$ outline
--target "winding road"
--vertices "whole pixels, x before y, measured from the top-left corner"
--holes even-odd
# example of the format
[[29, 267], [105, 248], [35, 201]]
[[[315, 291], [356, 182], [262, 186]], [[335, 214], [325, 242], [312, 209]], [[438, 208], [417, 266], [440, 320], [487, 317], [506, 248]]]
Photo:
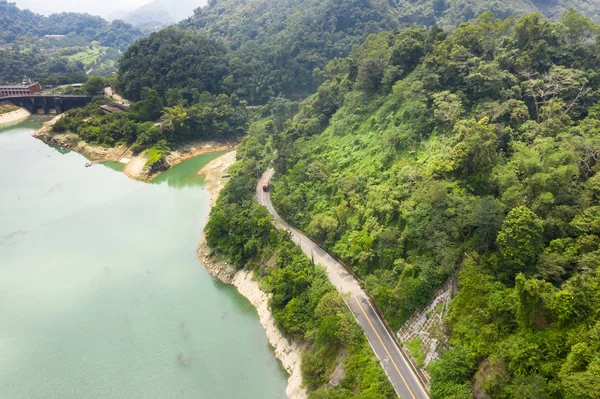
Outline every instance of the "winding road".
[[405, 399], [425, 399], [429, 398], [418, 377], [401, 350], [372, 305], [370, 300], [357, 281], [341, 264], [307, 237], [289, 225], [278, 215], [271, 202], [270, 193], [263, 191], [262, 186], [264, 182], [270, 180], [274, 173], [274, 169], [270, 169], [263, 174], [256, 187], [256, 196], [258, 201], [265, 206], [274, 218], [274, 224], [277, 228], [289, 231], [294, 242], [299, 245], [303, 252], [317, 263], [325, 267], [330, 281], [344, 296], [347, 305], [356, 318], [388, 377], [392, 383], [398, 396]]

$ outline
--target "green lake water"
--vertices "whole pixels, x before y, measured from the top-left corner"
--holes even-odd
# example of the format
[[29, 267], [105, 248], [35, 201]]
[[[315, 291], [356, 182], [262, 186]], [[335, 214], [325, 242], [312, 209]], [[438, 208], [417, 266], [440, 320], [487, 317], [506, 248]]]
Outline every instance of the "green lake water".
[[[151, 184], [134, 181], [114, 170], [117, 165], [96, 165], [85, 169], [86, 158], [78, 154], [46, 145], [29, 135], [40, 125], [40, 120], [30, 120], [12, 128], [0, 130], [0, 398], [21, 399], [77, 399], [92, 398], [111, 399], [189, 398], [258, 399], [285, 398], [286, 375], [275, 358], [253, 307], [232, 288], [213, 280], [196, 258], [195, 252], [208, 212], [209, 196], [196, 172], [218, 154], [209, 154], [191, 159], [163, 174]], [[188, 363], [178, 363], [178, 355]]]

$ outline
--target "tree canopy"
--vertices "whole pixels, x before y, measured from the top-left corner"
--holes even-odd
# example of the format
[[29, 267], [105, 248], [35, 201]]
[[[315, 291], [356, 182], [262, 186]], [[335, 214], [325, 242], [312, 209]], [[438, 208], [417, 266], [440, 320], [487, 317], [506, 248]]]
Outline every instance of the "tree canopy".
[[228, 73], [228, 55], [225, 47], [219, 41], [212, 39], [201, 33], [173, 28], [168, 28], [152, 34], [147, 38], [142, 39], [133, 44], [125, 53], [119, 62], [118, 87], [125, 96], [134, 100], [140, 99], [143, 87], [149, 87], [156, 90], [162, 97], [166, 97], [168, 90], [178, 90], [190, 103], [197, 102], [198, 95], [205, 91], [215, 94], [224, 93], [224, 80]]
[[[282, 95], [295, 101], [304, 98], [316, 91], [326, 64], [332, 59], [347, 57], [353, 47], [362, 44], [368, 35], [408, 25], [420, 27], [437, 25], [447, 28], [454, 28], [488, 10], [503, 18], [539, 10], [548, 17], [557, 18], [569, 7], [573, 7], [600, 22], [598, 5], [581, 0], [568, 3], [564, 0], [542, 4], [529, 1], [463, 0], [440, 1], [436, 0], [402, 1], [368, 0], [299, 0], [281, 1], [259, 0], [216, 0], [194, 11], [194, 15], [178, 24], [179, 29], [198, 31], [222, 44], [228, 52], [226, 69], [220, 54], [216, 60], [223, 86], [219, 91], [234, 94], [253, 105], [264, 104], [272, 97]], [[179, 50], [168, 46], [177, 43], [185, 47], [176, 37], [182, 36], [191, 41], [189, 34], [176, 34], [170, 27], [164, 35], [159, 35], [137, 48], [140, 53], [145, 45], [149, 46], [144, 57], [145, 61], [138, 64], [126, 57], [119, 74], [140, 78], [158, 78], [155, 88], [162, 94], [165, 80], [179, 85], [189, 81], [191, 89], [214, 91], [204, 85], [196, 64], [180, 64], [176, 61], [183, 56]], [[396, 69], [387, 71], [386, 81], [393, 80], [396, 73], [409, 66], [423, 49], [410, 43], [419, 40], [408, 35], [395, 51]], [[372, 82], [360, 78], [360, 84], [380, 84], [382, 61], [372, 58], [364, 58], [358, 72], [372, 78]], [[154, 76], [152, 71], [143, 71], [155, 63], [161, 66], [161, 76]], [[152, 57], [152, 50], [161, 47], [161, 53]], [[165, 58], [174, 63], [173, 68], [164, 65]], [[129, 53], [132, 58], [137, 53]]]
[[[436, 28], [400, 28], [370, 36], [345, 59], [335, 59], [314, 74], [323, 83], [286, 122], [277, 124], [266, 110], [261, 120], [253, 123], [240, 148], [240, 172], [251, 182], [228, 188], [229, 196], [213, 213], [231, 211], [208, 227], [208, 236], [217, 250], [241, 265], [253, 265], [266, 234], [244, 227], [243, 243], [229, 241], [241, 228], [236, 214], [254, 206], [249, 199], [257, 173], [272, 159], [277, 171], [272, 184], [272, 198], [280, 214], [340, 258], [359, 276], [392, 326], [399, 327], [414, 311], [422, 308], [437, 287], [452, 276], [458, 276], [459, 288], [446, 320], [450, 340], [439, 361], [430, 365], [432, 398], [471, 398], [475, 391], [496, 398], [593, 398], [598, 389], [597, 342], [600, 302], [598, 295], [600, 252], [598, 161], [600, 157], [599, 26], [570, 9], [555, 23], [535, 14], [501, 20], [487, 13], [449, 33]], [[322, 312], [324, 330], [315, 335], [315, 340], [329, 340], [338, 320]], [[301, 304], [289, 301], [290, 317], [302, 319]]]

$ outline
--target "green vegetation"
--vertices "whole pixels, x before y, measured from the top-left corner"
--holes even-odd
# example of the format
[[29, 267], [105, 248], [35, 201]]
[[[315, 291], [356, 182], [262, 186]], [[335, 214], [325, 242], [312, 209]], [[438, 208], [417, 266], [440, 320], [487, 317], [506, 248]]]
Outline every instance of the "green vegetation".
[[0, 3], [0, 45], [6, 45], [0, 52], [0, 81], [20, 81], [25, 75], [48, 84], [60, 84], [86, 81], [86, 73], [107, 76], [116, 70], [116, 60], [129, 45], [142, 36], [142, 32], [121, 21], [108, 22], [99, 17], [91, 16], [87, 14], [63, 13], [44, 16], [33, 13], [28, 10], [21, 10], [13, 3]]
[[[598, 299], [595, 295], [600, 239], [595, 228], [595, 188], [600, 131], [598, 83], [598, 26], [571, 11], [558, 23], [551, 23], [534, 14], [501, 22], [484, 13], [476, 22], [462, 26], [447, 37], [433, 30], [396, 31], [373, 36], [347, 60], [330, 63], [328, 79], [277, 139], [278, 169], [284, 173], [273, 185], [273, 197], [281, 213], [346, 262], [361, 277], [390, 322], [397, 327], [414, 311], [421, 308], [439, 285], [461, 265], [460, 290], [449, 311], [450, 349], [431, 369], [433, 398], [471, 397], [469, 378], [475, 374], [476, 387], [494, 397], [589, 397], [594, 381], [596, 349], [589, 341], [598, 320]], [[588, 356], [575, 367], [568, 365], [583, 344]], [[587, 381], [583, 388], [572, 381]]]
[[228, 80], [237, 95], [253, 104], [266, 102], [270, 97], [281, 94], [292, 99], [302, 98], [314, 92], [317, 86], [313, 78], [313, 69], [324, 67], [328, 60], [347, 55], [352, 46], [362, 43], [368, 34], [394, 28], [397, 24], [393, 17], [393, 8], [387, 1], [379, 0], [366, 1], [356, 0], [295, 0], [282, 2], [278, 1], [248, 0], [210, 1], [208, 6], [196, 10], [194, 16], [180, 24], [182, 28], [200, 30], [214, 38], [224, 40], [232, 51]]
[[[433, 398], [471, 398], [475, 390], [496, 398], [593, 398], [600, 391], [598, 370], [600, 314], [598, 291], [600, 255], [598, 160], [600, 156], [599, 26], [570, 10], [555, 24], [536, 14], [500, 21], [488, 13], [448, 34], [438, 29], [400, 29], [371, 36], [346, 59], [335, 59], [318, 73], [323, 82], [315, 94], [301, 104], [299, 112], [287, 123], [267, 112], [250, 126], [239, 153], [234, 175], [206, 228], [209, 245], [239, 266], [258, 270], [263, 277], [287, 271], [288, 263], [268, 267], [271, 256], [281, 257], [267, 213], [250, 199], [255, 178], [272, 158], [278, 172], [272, 184], [272, 197], [281, 214], [345, 262], [360, 277], [393, 327], [399, 327], [414, 311], [422, 308], [434, 291], [451, 275], [459, 276], [459, 293], [450, 305], [446, 322], [450, 334], [449, 349], [430, 367]], [[296, 301], [289, 295], [315, 277], [305, 272], [302, 279], [292, 268], [281, 315], [278, 290], [274, 291], [273, 307], [279, 324], [287, 333], [318, 343], [320, 334], [308, 334], [307, 298]], [[316, 361], [324, 356], [308, 356], [307, 381], [315, 388], [314, 370], [329, 369]]]
[[[206, 237], [209, 244], [217, 253], [232, 261], [235, 267], [255, 270], [255, 274], [266, 291], [273, 294], [271, 308], [276, 324], [286, 336], [308, 342], [308, 348], [303, 354], [301, 367], [304, 380], [311, 391], [310, 398], [395, 398], [395, 393], [354, 319], [345, 306], [342, 299], [327, 279], [324, 269], [313, 264], [288, 237], [287, 233], [275, 229], [271, 223], [271, 218], [266, 209], [253, 201], [253, 190], [258, 172], [266, 167], [270, 158], [269, 133], [277, 129], [276, 116], [263, 114], [264, 118], [252, 124], [248, 129], [252, 133], [244, 138], [238, 149], [240, 159], [232, 168], [232, 178], [220, 195], [206, 228]], [[344, 362], [346, 376], [336, 390], [325, 387], [332, 372], [340, 361]], [[290, 102], [280, 99], [269, 109], [294, 109]]]
[[[177, 26], [181, 29], [197, 31], [216, 41], [209, 44], [205, 36], [188, 33], [176, 33], [175, 28], [170, 28], [147, 41], [143, 41], [125, 55], [119, 69], [120, 87], [126, 95], [137, 99], [143, 86], [155, 88], [162, 96], [168, 87], [175, 87], [200, 92], [235, 94], [253, 105], [266, 103], [270, 97], [282, 95], [289, 99], [298, 100], [314, 93], [325, 75], [324, 69], [327, 62], [337, 57], [345, 57], [370, 34], [411, 24], [418, 26], [437, 24], [449, 28], [456, 28], [461, 22], [471, 20], [485, 10], [490, 10], [502, 18], [539, 10], [549, 17], [556, 18], [568, 7], [574, 7], [600, 22], [598, 5], [580, 0], [568, 3], [564, 0], [548, 3], [526, 1], [464, 0], [435, 1], [431, 0], [410, 1], [358, 0], [302, 0], [280, 1], [256, 0], [213, 0], [205, 7], [196, 9], [194, 15]], [[207, 72], [205, 57], [211, 57], [215, 66], [208, 80], [218, 87], [209, 87], [203, 74]], [[136, 61], [139, 55], [144, 61]]]
[[90, 46], [78, 48], [71, 48], [65, 49], [71, 54], [65, 54], [65, 51], [61, 52], [61, 55], [65, 55], [68, 60], [74, 62], [80, 62], [86, 67], [95, 62], [105, 49], [100, 46], [96, 43], [92, 43]]
[[141, 98], [143, 88], [148, 87], [156, 90], [165, 100], [167, 95], [185, 99], [188, 104], [199, 102], [199, 94], [205, 91], [215, 94], [224, 93], [223, 81], [227, 73], [227, 59], [225, 47], [218, 42], [196, 32], [179, 30], [174, 28], [169, 28], [152, 34], [147, 38], [140, 40], [133, 44], [123, 56], [119, 64], [118, 87], [125, 97], [134, 100]]
[[600, 19], [600, 9], [596, 2], [584, 0], [565, 0], [543, 1], [524, 0], [512, 1], [486, 0], [442, 0], [421, 0], [417, 1], [405, 0], [398, 0], [398, 19], [403, 23], [412, 23], [417, 26], [434, 24], [446, 28], [456, 28], [463, 22], [472, 20], [484, 12], [491, 11], [499, 18], [503, 19], [513, 16], [518, 16], [529, 13], [540, 12], [547, 18], [557, 21], [564, 12], [571, 8], [599, 23]]
[[46, 35], [73, 35], [88, 42], [97, 41], [104, 46], [117, 48], [124, 51], [132, 42], [140, 37], [141, 33], [130, 25], [118, 19], [110, 23], [100, 17], [87, 14], [69, 13], [59, 13], [46, 16], [34, 13], [28, 10], [21, 10], [13, 3], [0, 3], [0, 43], [10, 43], [31, 38], [40, 38]]
[[0, 114], [2, 114], [12, 112], [20, 109], [20, 108], [10, 103], [0, 103]]
[[[449, 347], [430, 367], [432, 398], [471, 398], [475, 394], [497, 398], [595, 398], [600, 390], [600, 276], [600, 180], [598, 176], [600, 153], [600, 27], [570, 9], [555, 23], [536, 13], [499, 21], [488, 11], [471, 23], [457, 24], [491, 8], [501, 17], [539, 9], [556, 19], [564, 2], [433, 1], [401, 2], [346, 0], [317, 1], [213, 0], [177, 28], [166, 29], [132, 45], [120, 61], [117, 88], [137, 102], [127, 113], [104, 115], [97, 108], [104, 100], [71, 112], [53, 127], [55, 131], [72, 130], [88, 142], [111, 146], [121, 143], [147, 153], [150, 168], [160, 168], [169, 147], [188, 140], [245, 133], [230, 180], [213, 211], [206, 229], [207, 244], [238, 267], [254, 270], [264, 288], [273, 294], [271, 306], [276, 323], [287, 336], [307, 342], [301, 368], [312, 398], [394, 397], [393, 390], [357, 326], [324, 274], [292, 244], [287, 235], [273, 228], [269, 214], [252, 199], [257, 177], [271, 161], [278, 171], [272, 185], [274, 203], [284, 217], [346, 263], [361, 280], [394, 329], [402, 325], [451, 276], [459, 276], [459, 291], [448, 308]], [[84, 72], [81, 60], [51, 57], [25, 45], [6, 49], [0, 60], [1, 77], [32, 68], [54, 80]], [[346, 376], [337, 389], [326, 385], [338, 362], [344, 361]], [[577, 0], [571, 4], [597, 19], [597, 7]], [[417, 360], [423, 362], [420, 341], [407, 342]], [[253, 116], [248, 113], [247, 103], [265, 104]], [[94, 93], [99, 81], [92, 81], [83, 89]], [[110, 38], [88, 37], [107, 47]], [[313, 93], [299, 105], [293, 101]], [[63, 15], [75, 28], [80, 25]]]
[[426, 355], [421, 350], [422, 341], [420, 337], [416, 337], [408, 341], [404, 342], [404, 344], [408, 349], [413, 358], [415, 358], [418, 366], [423, 367]]
[[[162, 168], [165, 154], [176, 145], [198, 139], [235, 138], [242, 134], [246, 126], [248, 114], [243, 104], [234, 101], [225, 95], [213, 96], [205, 92], [200, 96], [201, 102], [189, 107], [178, 104], [171, 107], [164, 107], [162, 100], [154, 89], [145, 89], [142, 95], [142, 99], [131, 106], [128, 112], [106, 114], [99, 107], [104, 104], [111, 104], [108, 100], [100, 98], [85, 107], [68, 111], [65, 116], [57, 121], [53, 127], [55, 133], [73, 132], [87, 142], [111, 147], [118, 145], [131, 146], [132, 151], [137, 152], [147, 151], [149, 167]], [[89, 80], [82, 90], [90, 94], [95, 94], [103, 89], [105, 84], [103, 79], [95, 77]]]
[[49, 84], [62, 84], [78, 82], [84, 82], [87, 78], [83, 65], [79, 62], [70, 62], [65, 57], [45, 55], [35, 48], [31, 48], [15, 45], [8, 49], [0, 50], [0, 81], [13, 82], [20, 82], [24, 75], [34, 77], [41, 82]]

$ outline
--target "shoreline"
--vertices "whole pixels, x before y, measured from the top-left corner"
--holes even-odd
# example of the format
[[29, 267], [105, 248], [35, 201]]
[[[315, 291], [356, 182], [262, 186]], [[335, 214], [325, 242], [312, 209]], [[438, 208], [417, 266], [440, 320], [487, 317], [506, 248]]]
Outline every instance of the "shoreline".
[[31, 114], [27, 110], [23, 108], [18, 108], [20, 109], [0, 114], [0, 128], [4, 128], [12, 126], [13, 124], [17, 124], [27, 119]]
[[152, 170], [146, 166], [147, 156], [143, 151], [135, 156], [129, 147], [122, 145], [114, 147], [105, 147], [87, 143], [74, 133], [51, 133], [51, 127], [65, 114], [61, 114], [46, 123], [32, 135], [47, 144], [59, 145], [86, 156], [92, 163], [110, 161], [121, 162], [124, 166], [123, 173], [134, 180], [150, 181], [166, 170], [190, 158], [207, 153], [224, 150], [233, 149], [237, 143], [233, 141], [200, 140], [176, 147], [165, 155], [164, 164], [158, 169]]
[[[253, 277], [253, 273], [246, 270], [236, 270], [225, 261], [214, 256], [206, 243], [203, 234], [197, 249], [197, 255], [199, 260], [213, 277], [218, 279], [223, 283], [232, 285], [237, 288], [238, 292], [249, 300], [256, 309], [262, 326], [267, 336], [269, 343], [273, 348], [276, 355], [289, 375], [286, 394], [289, 399], [306, 399], [308, 395], [303, 383], [301, 373], [301, 355], [303, 347], [300, 343], [287, 340], [276, 326], [269, 307], [271, 295], [262, 291], [258, 283]], [[198, 174], [205, 176], [206, 187], [211, 196], [209, 209], [213, 207], [220, 191], [224, 186], [223, 175], [229, 167], [235, 160], [235, 150], [214, 160], [204, 167]]]

